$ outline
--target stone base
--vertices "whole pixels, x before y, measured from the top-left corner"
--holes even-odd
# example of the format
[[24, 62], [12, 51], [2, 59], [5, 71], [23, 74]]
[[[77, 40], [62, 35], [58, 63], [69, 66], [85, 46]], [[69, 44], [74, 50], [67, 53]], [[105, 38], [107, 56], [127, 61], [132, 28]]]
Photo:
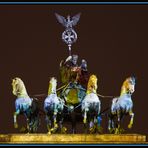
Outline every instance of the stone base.
[[50, 135], [46, 134], [10, 134], [6, 135], [0, 135], [0, 143], [3, 144], [74, 144], [78, 143], [79, 144], [92, 144], [115, 143], [129, 143], [133, 144], [142, 143], [146, 143], [146, 137], [145, 135], [133, 134], [123, 134], [119, 135], [107, 134], [98, 135], [100, 134], [54, 134]]

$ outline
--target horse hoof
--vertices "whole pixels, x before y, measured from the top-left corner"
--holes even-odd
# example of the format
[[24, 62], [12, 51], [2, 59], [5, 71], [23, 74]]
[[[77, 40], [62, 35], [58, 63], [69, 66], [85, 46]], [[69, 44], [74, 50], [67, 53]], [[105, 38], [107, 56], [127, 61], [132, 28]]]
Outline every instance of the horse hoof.
[[16, 123], [14, 123], [14, 128], [18, 128], [18, 124]]
[[119, 129], [120, 134], [124, 133], [125, 130], [122, 128]]
[[122, 134], [124, 131], [124, 129], [122, 128], [116, 128], [115, 130], [115, 134]]
[[64, 126], [61, 131], [61, 133], [65, 134], [67, 130], [66, 126], [65, 128]]
[[114, 134], [115, 132], [116, 131], [112, 128], [110, 128], [108, 129], [110, 134]]
[[24, 127], [22, 127], [20, 130], [21, 133], [24, 133], [28, 130]]
[[119, 130], [120, 129], [116, 128], [114, 134], [120, 134]]
[[51, 133], [55, 133], [57, 130], [56, 126], [55, 128], [53, 128], [51, 129]]
[[132, 124], [129, 124], [128, 127], [130, 130], [132, 128]]
[[94, 128], [93, 127], [89, 129], [90, 134], [94, 133]]
[[100, 125], [99, 127], [98, 125], [97, 130], [100, 134], [103, 133], [103, 129]]
[[47, 134], [51, 135], [51, 134], [50, 130]]

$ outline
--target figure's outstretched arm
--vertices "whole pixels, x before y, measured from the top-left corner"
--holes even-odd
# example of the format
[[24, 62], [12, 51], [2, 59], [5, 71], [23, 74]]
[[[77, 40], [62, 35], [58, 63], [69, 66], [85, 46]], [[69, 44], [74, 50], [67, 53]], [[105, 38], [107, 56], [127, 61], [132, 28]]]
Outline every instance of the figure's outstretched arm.
[[72, 58], [72, 56], [68, 56], [65, 61], [66, 62], [70, 61]]
[[72, 59], [72, 56], [69, 56], [65, 59], [67, 60], [62, 60], [60, 63], [60, 67], [61, 67], [66, 64], [66, 63]]

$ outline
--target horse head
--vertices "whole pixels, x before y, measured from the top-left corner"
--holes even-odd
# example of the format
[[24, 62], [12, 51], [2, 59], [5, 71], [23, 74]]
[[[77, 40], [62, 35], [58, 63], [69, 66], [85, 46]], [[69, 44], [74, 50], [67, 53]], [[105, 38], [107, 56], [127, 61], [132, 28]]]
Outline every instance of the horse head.
[[135, 90], [135, 86], [136, 82], [135, 83], [136, 79], [136, 78], [132, 76], [127, 78], [126, 79], [123, 83], [121, 90], [121, 94], [126, 93], [133, 94]]
[[16, 77], [17, 78], [12, 79], [12, 89], [13, 89], [12, 93], [15, 95], [19, 94], [18, 93], [18, 85], [20, 81], [20, 78]]
[[27, 93], [24, 83], [21, 79], [22, 78], [16, 77], [13, 79], [12, 80], [12, 90], [13, 88], [12, 93], [16, 96], [21, 95], [24, 94], [22, 95], [27, 95]]
[[50, 95], [52, 93], [56, 93], [57, 81], [58, 80], [54, 77], [51, 77], [49, 83], [48, 95]]
[[97, 79], [96, 74], [95, 76], [94, 74], [90, 76], [88, 81], [87, 90], [87, 94], [92, 93], [90, 92], [95, 92], [96, 94], [97, 86], [98, 77]]

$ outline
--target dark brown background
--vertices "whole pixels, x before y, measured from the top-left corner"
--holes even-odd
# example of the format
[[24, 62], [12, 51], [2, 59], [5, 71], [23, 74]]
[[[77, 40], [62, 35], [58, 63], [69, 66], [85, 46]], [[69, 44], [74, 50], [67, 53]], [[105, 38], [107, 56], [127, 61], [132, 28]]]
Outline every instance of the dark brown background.
[[[65, 44], [61, 39], [61, 34], [65, 29], [57, 21], [54, 14], [56, 12], [64, 16], [70, 15], [72, 16], [80, 12], [82, 13], [80, 20], [75, 29], [78, 34], [78, 40], [72, 47], [72, 53], [79, 54], [79, 61], [83, 58], [87, 59], [89, 71], [97, 75], [98, 77], [98, 93], [105, 95], [110, 95], [119, 96], [121, 85], [125, 78], [131, 75], [135, 75], [137, 79], [136, 91], [133, 95], [134, 109], [135, 116], [134, 125], [132, 130], [127, 130], [127, 133], [139, 133], [147, 134], [148, 121], [147, 117], [148, 109], [147, 86], [148, 80], [147, 64], [148, 34], [148, 5], [0, 5], [0, 85], [0, 133], [14, 133], [19, 131], [13, 128], [13, 117], [15, 97], [12, 95], [11, 78], [18, 76], [24, 81], [29, 94], [31, 95], [43, 93], [47, 93], [49, 77], [55, 76], [59, 79], [59, 65], [60, 61], [68, 56], [67, 46]], [[102, 110], [109, 106], [110, 99], [104, 98], [105, 99], [100, 98], [102, 102]], [[45, 123], [42, 116], [41, 126], [39, 132], [45, 133], [46, 131]], [[104, 116], [103, 122], [103, 126], [105, 133], [107, 126], [107, 118]], [[23, 123], [24, 117], [19, 118], [19, 123]], [[82, 125], [78, 125], [78, 131], [82, 130]], [[39, 98], [41, 101], [45, 98]], [[124, 120], [127, 122], [128, 118]]]

